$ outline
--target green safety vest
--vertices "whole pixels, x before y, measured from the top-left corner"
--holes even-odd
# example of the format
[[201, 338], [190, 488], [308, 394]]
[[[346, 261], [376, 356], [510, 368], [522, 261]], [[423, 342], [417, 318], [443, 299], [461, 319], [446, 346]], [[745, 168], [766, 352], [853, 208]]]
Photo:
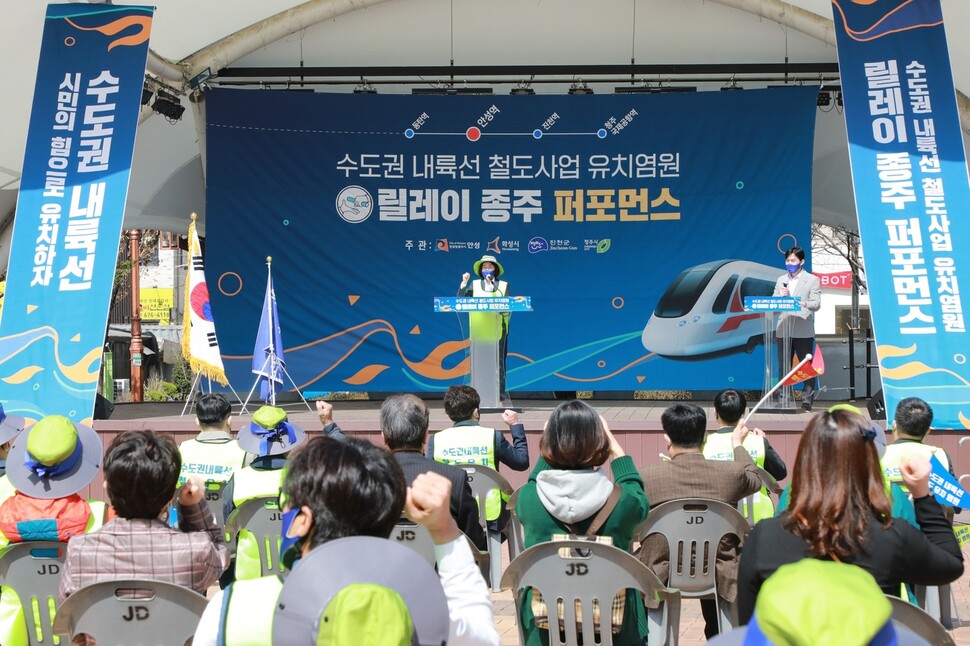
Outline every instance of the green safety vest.
[[224, 483], [228, 481], [235, 471], [243, 467], [246, 452], [240, 448], [236, 442], [230, 441], [224, 443], [204, 442], [193, 439], [182, 442], [179, 446], [182, 462], [179, 484], [183, 484], [189, 476], [195, 475], [207, 482], [215, 482]]
[[886, 451], [881, 459], [881, 463], [885, 478], [890, 482], [898, 483], [908, 493], [907, 489], [902, 483], [902, 478], [900, 470], [901, 465], [912, 456], [921, 456], [928, 460], [933, 456], [937, 458], [945, 469], [949, 470], [949, 461], [945, 451], [941, 448], [913, 441], [896, 441], [886, 447]]
[[236, 471], [243, 467], [246, 454], [235, 441], [217, 442], [201, 442], [195, 439], [182, 442], [179, 447], [182, 460], [182, 465], [179, 480], [179, 486], [185, 483], [189, 476], [195, 475], [203, 479], [206, 487], [206, 499], [218, 525], [224, 524], [222, 497], [222, 489]]
[[[503, 327], [507, 329], [510, 313], [506, 312], [495, 313], [487, 312], [469, 312], [469, 319], [470, 337], [481, 340], [486, 339], [499, 340], [503, 335]], [[473, 297], [503, 297], [508, 295], [508, 283], [498, 279], [495, 291], [489, 292], [481, 289], [481, 279], [473, 281]]]
[[[233, 503], [237, 507], [248, 500], [262, 496], [275, 496], [279, 495], [284, 469], [259, 470], [249, 466], [236, 471], [233, 477]], [[251, 532], [241, 529], [238, 535], [237, 541], [235, 577], [236, 581], [259, 578], [262, 572], [260, 564], [259, 549], [255, 538]]]
[[[733, 461], [734, 457], [734, 450], [732, 444], [732, 433], [715, 433], [708, 434], [703, 450], [703, 454], [706, 459], [712, 460]], [[766, 488], [762, 487], [760, 491], [753, 494], [754, 515], [755, 521], [774, 517], [774, 505]], [[766, 453], [764, 437], [749, 434], [744, 440], [742, 446], [747, 451], [758, 467], [764, 468]], [[741, 501], [742, 513], [747, 516], [747, 500]]]
[[[457, 466], [468, 464], [485, 466], [497, 470], [497, 464], [495, 456], [495, 429], [479, 426], [464, 426], [447, 428], [435, 434], [433, 459], [438, 462]], [[487, 521], [498, 519], [501, 512], [502, 492], [496, 488], [487, 494], [485, 508], [485, 517]]]
[[272, 643], [273, 616], [283, 585], [282, 577], [276, 576], [266, 576], [242, 581], [238, 580], [226, 589], [221, 613], [218, 646], [262, 646]]

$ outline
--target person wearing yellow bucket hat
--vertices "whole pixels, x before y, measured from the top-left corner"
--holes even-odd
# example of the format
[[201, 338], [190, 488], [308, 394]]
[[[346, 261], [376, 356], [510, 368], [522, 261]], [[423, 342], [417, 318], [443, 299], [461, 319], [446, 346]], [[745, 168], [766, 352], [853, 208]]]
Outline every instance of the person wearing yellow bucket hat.
[[[288, 455], [292, 450], [306, 441], [306, 432], [301, 426], [288, 420], [288, 416], [282, 408], [267, 405], [261, 407], [253, 414], [252, 422], [243, 426], [238, 432], [237, 443], [245, 451], [256, 456], [248, 466], [236, 470], [223, 491], [224, 518], [228, 518], [234, 509], [248, 500], [262, 496], [276, 496], [279, 490]], [[246, 530], [242, 530], [238, 539], [232, 579], [247, 579], [261, 576], [258, 547], [252, 534]], [[228, 572], [223, 582], [228, 582], [230, 578]]]
[[[103, 501], [83, 499], [78, 493], [89, 485], [99, 471], [103, 454], [103, 444], [92, 428], [59, 415], [48, 415], [27, 429], [15, 434], [7, 459], [7, 473], [6, 478], [15, 490], [0, 506], [0, 544], [41, 540], [67, 542], [70, 538], [99, 530], [105, 521], [107, 507]], [[0, 590], [0, 644], [7, 646], [25, 646], [29, 643], [20, 598], [14, 589], [4, 586]], [[8, 414], [5, 423], [12, 417]]]
[[[507, 297], [511, 295], [508, 282], [502, 279], [505, 273], [502, 265], [494, 255], [486, 254], [473, 264], [473, 271], [477, 279], [471, 282], [472, 274], [467, 272], [463, 274], [458, 293], [463, 296], [484, 297]], [[500, 325], [496, 327], [493, 314], [488, 312], [469, 312], [469, 333], [472, 338], [494, 338], [497, 334], [499, 345], [499, 391], [503, 400], [507, 400], [506, 381], [506, 361], [508, 349], [508, 337], [510, 316], [508, 312], [501, 313]]]

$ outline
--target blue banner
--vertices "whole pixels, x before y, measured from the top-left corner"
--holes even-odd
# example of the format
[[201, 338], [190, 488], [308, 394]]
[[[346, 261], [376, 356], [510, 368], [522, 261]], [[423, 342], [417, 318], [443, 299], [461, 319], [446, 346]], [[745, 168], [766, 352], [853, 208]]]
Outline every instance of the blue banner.
[[855, 197], [865, 261], [873, 323], [888, 415], [891, 420], [898, 400], [919, 395], [934, 407], [934, 428], [970, 428], [970, 367], [967, 363], [967, 334], [958, 279], [970, 256], [961, 251], [959, 240], [970, 240], [970, 220], [961, 216], [970, 210], [970, 191], [961, 128], [939, 0], [881, 0], [863, 3], [846, 0], [832, 0]]
[[146, 64], [153, 8], [59, 3], [48, 6], [30, 120], [8, 268], [7, 286], [0, 328], [0, 397], [6, 410], [34, 419], [57, 412], [77, 421], [90, 421], [94, 406]]
[[812, 151], [817, 87], [684, 94], [581, 96], [404, 96], [214, 89], [207, 94], [207, 266], [215, 279], [212, 306], [230, 380], [246, 388], [263, 293], [262, 258], [272, 255], [277, 299], [285, 336], [288, 373], [306, 394], [334, 391], [437, 391], [468, 379], [468, 315], [433, 313], [433, 297], [457, 294], [463, 276], [485, 254], [497, 257], [511, 296], [530, 296], [533, 311], [511, 315], [507, 375], [510, 390], [601, 390], [759, 388], [764, 360], [760, 314], [743, 311], [744, 296], [769, 295], [783, 270], [782, 250], [794, 244], [809, 248]]

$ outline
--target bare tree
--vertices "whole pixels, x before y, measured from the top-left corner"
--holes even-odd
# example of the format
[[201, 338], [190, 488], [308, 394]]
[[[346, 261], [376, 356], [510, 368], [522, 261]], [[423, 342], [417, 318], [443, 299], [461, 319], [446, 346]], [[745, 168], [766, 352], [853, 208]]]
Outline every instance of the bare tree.
[[861, 293], [866, 293], [868, 289], [865, 277], [865, 269], [863, 261], [859, 256], [860, 240], [858, 232], [845, 227], [835, 227], [815, 222], [811, 224], [811, 234], [814, 248], [843, 258], [851, 268], [853, 285], [857, 285]]

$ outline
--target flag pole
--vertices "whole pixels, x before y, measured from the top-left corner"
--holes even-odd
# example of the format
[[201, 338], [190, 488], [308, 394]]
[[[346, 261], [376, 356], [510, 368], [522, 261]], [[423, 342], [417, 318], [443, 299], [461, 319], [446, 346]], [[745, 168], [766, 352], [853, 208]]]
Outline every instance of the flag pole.
[[[272, 304], [275, 299], [272, 288], [272, 278], [271, 274], [272, 256], [267, 256], [266, 261], [268, 276], [268, 281], [267, 288], [270, 292], [270, 307], [268, 308], [269, 330], [269, 360], [270, 364], [269, 368], [270, 380], [270, 384], [274, 380], [277, 358], [275, 344], [275, 322], [273, 319], [273, 309]], [[276, 406], [276, 390], [275, 385], [271, 385], [270, 405]]]
[[810, 353], [805, 355], [801, 361], [788, 373], [780, 379], [778, 383], [766, 393], [760, 401], [752, 408], [743, 421], [743, 425], [746, 425], [749, 420], [753, 415], [771, 396], [777, 390], [803, 366], [812, 360], [813, 355]]

